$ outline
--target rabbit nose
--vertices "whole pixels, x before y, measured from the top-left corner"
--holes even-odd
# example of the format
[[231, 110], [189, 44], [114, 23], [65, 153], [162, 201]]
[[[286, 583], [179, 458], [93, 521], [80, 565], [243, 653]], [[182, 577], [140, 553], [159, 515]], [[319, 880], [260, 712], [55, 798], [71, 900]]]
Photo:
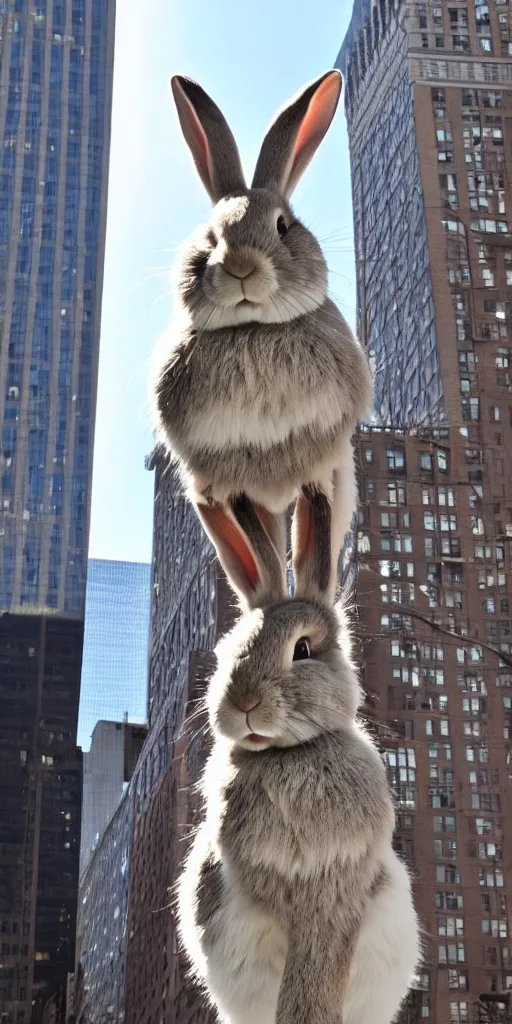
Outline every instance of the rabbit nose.
[[248, 714], [257, 708], [261, 702], [261, 699], [256, 699], [250, 695], [239, 695], [233, 696], [231, 693], [231, 700], [239, 710], [246, 714]]
[[255, 264], [247, 259], [240, 257], [226, 255], [222, 263], [223, 270], [230, 276], [240, 280], [244, 280], [250, 276], [255, 269]]

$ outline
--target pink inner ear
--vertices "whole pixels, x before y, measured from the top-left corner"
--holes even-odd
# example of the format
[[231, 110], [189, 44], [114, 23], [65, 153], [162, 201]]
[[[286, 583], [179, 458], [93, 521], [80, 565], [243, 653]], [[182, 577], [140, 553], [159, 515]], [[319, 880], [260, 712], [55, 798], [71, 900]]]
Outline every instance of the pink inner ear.
[[295, 143], [293, 155], [293, 163], [295, 163], [302, 150], [315, 136], [324, 134], [327, 130], [332, 119], [340, 91], [340, 76], [334, 72], [323, 81], [313, 96], [301, 124]]
[[194, 109], [186, 97], [190, 112], [190, 124], [196, 148], [202, 162], [209, 175], [211, 182], [212, 174], [211, 155], [206, 135]]
[[212, 186], [212, 159], [207, 137], [195, 109], [178, 80], [171, 79], [171, 87], [175, 90], [174, 82], [176, 81], [176, 89], [182, 102], [180, 103], [175, 92], [175, 99], [184, 135], [193, 155], [200, 174], [206, 187], [211, 190]]
[[201, 505], [201, 514], [208, 524], [214, 537], [218, 538], [219, 544], [225, 547], [237, 560], [246, 577], [248, 583], [252, 590], [255, 590], [260, 582], [260, 578], [257, 566], [250, 550], [237, 526], [230, 517], [220, 505], [212, 507]]
[[206, 136], [195, 113], [194, 112], [191, 125], [195, 143], [205, 166], [209, 168], [209, 148], [207, 143]]

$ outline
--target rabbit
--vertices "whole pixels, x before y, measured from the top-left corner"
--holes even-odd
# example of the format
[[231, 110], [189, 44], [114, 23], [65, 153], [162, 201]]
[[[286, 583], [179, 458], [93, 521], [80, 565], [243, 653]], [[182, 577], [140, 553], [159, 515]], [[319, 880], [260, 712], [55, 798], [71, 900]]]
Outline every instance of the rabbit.
[[315, 494], [302, 512], [310, 527], [301, 531], [301, 598], [288, 596], [276, 551], [251, 501], [243, 494], [231, 500], [232, 517], [220, 523], [219, 551], [230, 552], [225, 571], [239, 590], [246, 585], [248, 565], [256, 568], [257, 585], [248, 589], [248, 609], [217, 648], [218, 668], [208, 688], [207, 701], [214, 744], [201, 781], [207, 811], [192, 843], [178, 886], [178, 929], [196, 981], [203, 986], [222, 1021], [231, 1024], [391, 1024], [413, 978], [420, 954], [419, 935], [408, 872], [393, 850], [394, 811], [382, 759], [356, 719], [361, 697], [343, 613], [334, 610], [318, 582], [324, 570], [316, 541], [325, 528], [325, 495]]
[[372, 378], [367, 358], [340, 311], [327, 295], [327, 265], [317, 239], [294, 215], [288, 199], [329, 127], [341, 94], [342, 76], [333, 69], [303, 88], [277, 115], [262, 144], [251, 187], [246, 185], [235, 140], [220, 110], [196, 81], [174, 75], [171, 83], [180, 123], [200, 177], [214, 205], [210, 220], [186, 242], [177, 264], [173, 322], [155, 351], [151, 384], [157, 433], [180, 464], [187, 487], [201, 517], [203, 504], [224, 504], [232, 494], [242, 493], [272, 513], [279, 513], [294, 501], [303, 485], [311, 484], [323, 490], [332, 505], [332, 554], [336, 559], [355, 510], [357, 493], [351, 439], [357, 421], [369, 413], [372, 403]]

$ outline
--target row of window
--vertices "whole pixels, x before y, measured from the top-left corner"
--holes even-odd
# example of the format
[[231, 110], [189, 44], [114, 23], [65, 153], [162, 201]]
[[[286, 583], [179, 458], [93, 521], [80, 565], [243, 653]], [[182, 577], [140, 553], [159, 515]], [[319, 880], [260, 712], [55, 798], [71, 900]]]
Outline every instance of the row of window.
[[[384, 533], [380, 534], [380, 545], [383, 552], [403, 553], [407, 554], [413, 552], [413, 540], [411, 536], [398, 533]], [[504, 545], [500, 544], [494, 546], [488, 545], [476, 544], [474, 550], [474, 559], [484, 561], [496, 560], [499, 566], [505, 562], [505, 550]], [[457, 538], [441, 538], [440, 554], [455, 557], [460, 557], [460, 544]], [[424, 554], [428, 557], [434, 557], [437, 553], [436, 538], [424, 537]], [[370, 539], [365, 535], [360, 535], [358, 541], [361, 550], [367, 553], [371, 550]], [[386, 527], [390, 525], [389, 520], [393, 518], [396, 526], [398, 517], [393, 513], [381, 513], [381, 518], [385, 517]], [[475, 517], [471, 517], [472, 530], [480, 529], [479, 523], [475, 522]], [[481, 582], [482, 578], [479, 574], [478, 581], [479, 588], [482, 589]], [[390, 566], [395, 567], [402, 563], [390, 562]], [[404, 575], [403, 568], [400, 575]], [[405, 563], [409, 566], [414, 563]], [[503, 585], [499, 581], [498, 586]], [[407, 569], [405, 574], [409, 575]], [[504, 575], [500, 574], [499, 579]]]
[[[460, 917], [437, 917], [437, 933], [439, 937], [456, 938], [464, 936], [464, 919]], [[483, 935], [495, 938], [506, 939], [508, 935], [507, 921], [502, 919], [483, 919], [481, 922], [481, 930]], [[503, 913], [506, 913], [506, 901]], [[504, 902], [506, 897], [501, 897]]]
[[[504, 876], [503, 867], [496, 865], [485, 867], [479, 867], [479, 886], [489, 888], [504, 888]], [[444, 864], [436, 864], [436, 880], [438, 884], [455, 885], [460, 885], [460, 877], [458, 869], [456, 865]], [[456, 848], [456, 842], [449, 841], [445, 853], [447, 857], [456, 857], [457, 853]], [[441, 844], [441, 853], [437, 852], [438, 846], [435, 850], [436, 856], [443, 856], [442, 847], [442, 841], [435, 840], [436, 844]], [[453, 903], [449, 909], [457, 909], [462, 905], [462, 901], [460, 905]], [[452, 847], [452, 853], [448, 847]], [[436, 894], [436, 906], [438, 896]]]
[[[438, 31], [430, 34], [422, 33], [421, 38], [422, 49], [429, 50], [433, 48], [440, 50], [450, 49], [458, 53], [470, 53], [470, 37], [467, 28], [462, 27], [446, 36]], [[493, 42], [489, 23], [476, 21], [477, 33], [477, 45], [479, 51], [488, 54], [493, 54]], [[506, 55], [512, 55], [512, 46], [504, 36]], [[505, 28], [508, 24], [507, 14], [499, 16], [505, 19], [499, 26]], [[441, 10], [439, 7], [433, 10]], [[451, 25], [453, 29], [455, 23]]]
[[[438, 946], [438, 961], [439, 965], [462, 963], [466, 961], [465, 947], [463, 942], [443, 944]], [[497, 965], [500, 963], [500, 955], [503, 966], [509, 964], [511, 960], [509, 947], [493, 947], [482, 950], [482, 957], [484, 964]], [[506, 1020], [502, 1017], [497, 1019]], [[468, 1017], [462, 1019], [468, 1020]]]
[[[419, 467], [422, 471], [431, 472], [435, 463], [440, 472], [447, 473], [449, 468], [449, 455], [447, 451], [439, 448], [435, 454], [428, 450], [423, 451], [419, 453]], [[391, 447], [386, 450], [386, 460], [389, 472], [405, 472], [406, 467], [405, 448]], [[364, 452], [364, 459], [367, 464], [373, 463], [374, 456], [373, 449], [369, 447], [365, 447]]]

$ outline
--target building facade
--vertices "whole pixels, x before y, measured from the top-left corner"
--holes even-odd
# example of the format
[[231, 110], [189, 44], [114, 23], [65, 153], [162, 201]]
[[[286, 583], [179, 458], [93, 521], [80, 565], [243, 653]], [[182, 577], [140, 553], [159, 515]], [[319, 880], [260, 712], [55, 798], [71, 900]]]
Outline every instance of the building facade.
[[9, 0], [0, 4], [0, 428], [0, 755], [2, 767], [0, 774], [0, 1001], [2, 1024], [36, 1024], [44, 1019], [63, 1020], [67, 974], [73, 964], [78, 870], [82, 765], [76, 737], [82, 649], [85, 582], [105, 231], [114, 37], [114, 0], [42, 0], [34, 6], [26, 0]]
[[379, 733], [398, 807], [397, 844], [413, 868], [420, 914], [425, 930], [425, 957], [404, 1020], [449, 1024], [510, 1020], [511, 963], [512, 839], [510, 792], [512, 681], [511, 555], [512, 525], [512, 405], [510, 385], [512, 254], [512, 38], [508, 2], [403, 3], [379, 0], [358, 11], [338, 61], [346, 76], [346, 107], [350, 139], [358, 293], [358, 330], [375, 367], [378, 428], [359, 432], [362, 502], [358, 541], [358, 598], [364, 680], [370, 693], [370, 717]]
[[90, 751], [83, 753], [83, 783], [80, 852], [80, 876], [82, 876], [93, 852], [115, 812], [131, 778], [147, 734], [147, 726], [130, 723], [126, 720], [122, 722], [98, 721], [93, 731]]
[[2, 202], [0, 218], [0, 336], [0, 420], [2, 427], [0, 526], [1, 536], [0, 608], [11, 611], [65, 613], [83, 616], [89, 515], [105, 231], [113, 60], [114, 0], [65, 0], [31, 7], [26, 0], [14, 0], [0, 8], [1, 83], [0, 136], [2, 143]]
[[83, 750], [88, 750], [94, 728], [99, 720], [145, 722], [147, 713], [147, 694], [149, 627], [151, 599], [151, 568], [150, 564], [90, 558], [88, 562], [85, 614], [84, 643], [78, 729], [78, 742]]
[[76, 730], [83, 631], [83, 622], [56, 617], [0, 616], [0, 1005], [3, 1024], [40, 1022], [49, 1003], [55, 1005], [56, 1021], [63, 1020], [67, 973], [73, 964], [78, 880], [82, 775], [81, 751], [76, 748]]
[[179, 956], [172, 893], [199, 808], [194, 783], [198, 780], [205, 753], [206, 731], [204, 717], [199, 714], [198, 702], [212, 668], [212, 651], [218, 637], [230, 624], [232, 612], [226, 584], [213, 557], [213, 551], [191, 506], [180, 492], [166, 459], [157, 452], [149, 463], [155, 474], [155, 491], [148, 705], [149, 731], [133, 775], [118, 808], [92, 856], [80, 882], [73, 1014], [78, 1024], [175, 1024], [180, 1020], [206, 1024], [209, 1015], [200, 996], [187, 981], [185, 965]]

